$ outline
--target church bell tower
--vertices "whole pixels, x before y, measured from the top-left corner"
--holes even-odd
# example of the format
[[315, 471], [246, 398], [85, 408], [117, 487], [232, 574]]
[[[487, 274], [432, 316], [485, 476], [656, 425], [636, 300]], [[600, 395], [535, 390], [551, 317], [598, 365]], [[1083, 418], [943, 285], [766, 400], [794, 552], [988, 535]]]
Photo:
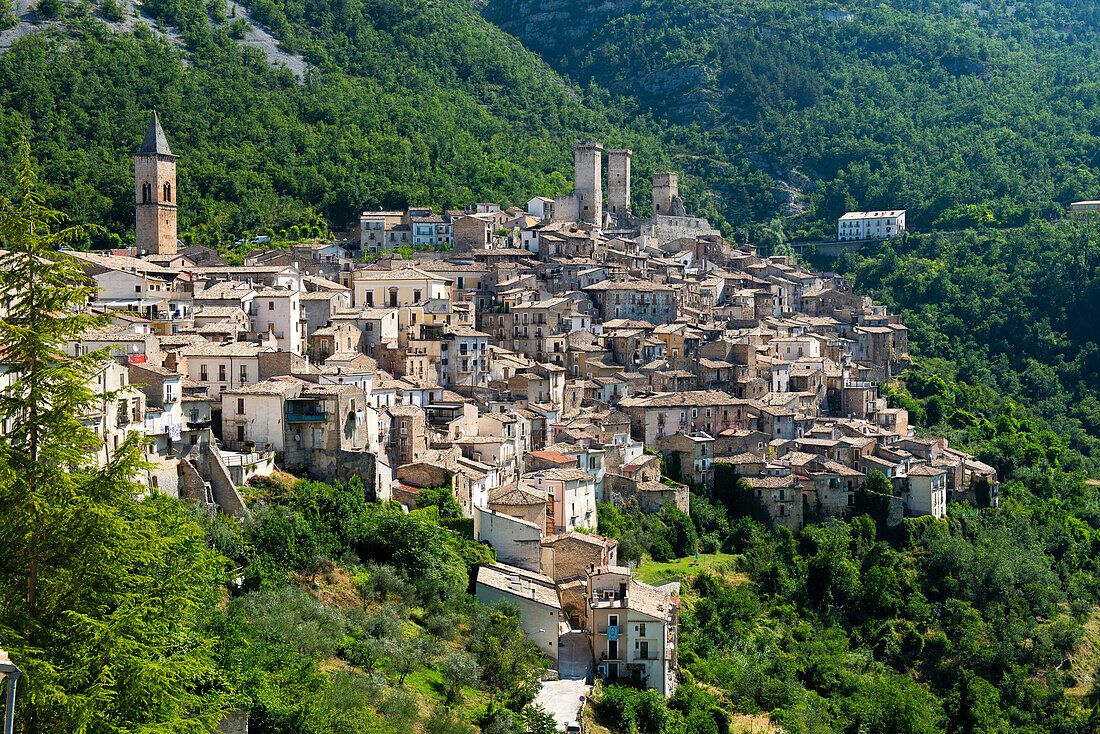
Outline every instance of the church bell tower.
[[178, 157], [171, 152], [155, 110], [140, 147], [135, 156], [135, 208], [136, 222], [135, 241], [138, 254], [176, 254], [177, 248], [176, 161]]

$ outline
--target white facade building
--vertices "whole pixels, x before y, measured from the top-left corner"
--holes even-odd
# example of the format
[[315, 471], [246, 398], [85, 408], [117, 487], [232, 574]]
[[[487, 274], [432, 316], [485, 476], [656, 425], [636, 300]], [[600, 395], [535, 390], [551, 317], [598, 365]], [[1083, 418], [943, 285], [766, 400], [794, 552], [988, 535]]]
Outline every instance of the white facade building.
[[260, 333], [273, 333], [279, 350], [299, 354], [303, 354], [303, 340], [301, 318], [300, 293], [298, 291], [278, 288], [269, 288], [258, 291], [252, 302], [252, 331]]
[[476, 597], [482, 604], [491, 604], [498, 601], [512, 602], [521, 611], [520, 626], [541, 651], [556, 661], [558, 657], [558, 643], [561, 608], [556, 586], [553, 579], [520, 568], [499, 563], [479, 568], [476, 583]]
[[838, 241], [857, 241], [873, 239], [884, 239], [896, 236], [904, 232], [906, 226], [905, 222], [906, 210], [890, 210], [886, 211], [850, 212], [845, 214], [838, 220]]
[[908, 476], [908, 490], [905, 496], [905, 501], [907, 513], [914, 516], [931, 515], [940, 519], [945, 518], [947, 507], [947, 472], [945, 468], [925, 465], [920, 465], [909, 468]]

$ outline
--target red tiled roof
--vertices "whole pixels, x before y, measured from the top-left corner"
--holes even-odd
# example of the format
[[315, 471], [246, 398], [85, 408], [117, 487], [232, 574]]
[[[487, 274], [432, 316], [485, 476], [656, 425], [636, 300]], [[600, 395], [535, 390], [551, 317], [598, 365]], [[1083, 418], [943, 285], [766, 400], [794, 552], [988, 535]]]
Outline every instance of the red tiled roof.
[[576, 459], [565, 455], [557, 451], [549, 450], [544, 450], [540, 451], [531, 451], [527, 454], [543, 460], [559, 464], [566, 465], [577, 463]]

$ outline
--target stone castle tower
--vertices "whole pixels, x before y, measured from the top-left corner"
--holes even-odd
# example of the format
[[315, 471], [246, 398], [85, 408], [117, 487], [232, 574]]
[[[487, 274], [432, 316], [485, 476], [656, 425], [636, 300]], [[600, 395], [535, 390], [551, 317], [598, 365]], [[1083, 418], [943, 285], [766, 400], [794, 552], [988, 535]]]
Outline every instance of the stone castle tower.
[[602, 158], [603, 145], [595, 142], [578, 143], [574, 146], [575, 160], [575, 195], [577, 200], [578, 216], [580, 221], [602, 226], [603, 216]]
[[631, 162], [632, 150], [625, 149], [608, 149], [608, 207], [610, 215], [617, 221], [622, 221], [630, 210], [631, 190]]
[[140, 147], [135, 156], [135, 207], [136, 221], [135, 244], [139, 254], [175, 254], [177, 249], [176, 162], [178, 157], [171, 152], [155, 110]]
[[658, 172], [653, 175], [652, 199], [653, 203], [653, 216], [685, 216], [684, 206], [678, 192], [678, 177], [676, 173], [670, 172]]

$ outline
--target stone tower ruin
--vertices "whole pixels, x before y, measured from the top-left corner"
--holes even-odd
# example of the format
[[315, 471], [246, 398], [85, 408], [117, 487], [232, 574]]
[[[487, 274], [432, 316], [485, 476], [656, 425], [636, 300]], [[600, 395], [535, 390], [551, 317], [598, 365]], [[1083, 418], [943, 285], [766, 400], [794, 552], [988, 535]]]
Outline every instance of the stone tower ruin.
[[579, 221], [602, 226], [603, 214], [602, 167], [602, 157], [603, 145], [595, 142], [587, 142], [574, 145], [575, 163], [575, 194], [577, 201]]
[[624, 149], [608, 149], [608, 210], [611, 217], [617, 221], [623, 221], [630, 211], [631, 191], [631, 162], [632, 150]]

